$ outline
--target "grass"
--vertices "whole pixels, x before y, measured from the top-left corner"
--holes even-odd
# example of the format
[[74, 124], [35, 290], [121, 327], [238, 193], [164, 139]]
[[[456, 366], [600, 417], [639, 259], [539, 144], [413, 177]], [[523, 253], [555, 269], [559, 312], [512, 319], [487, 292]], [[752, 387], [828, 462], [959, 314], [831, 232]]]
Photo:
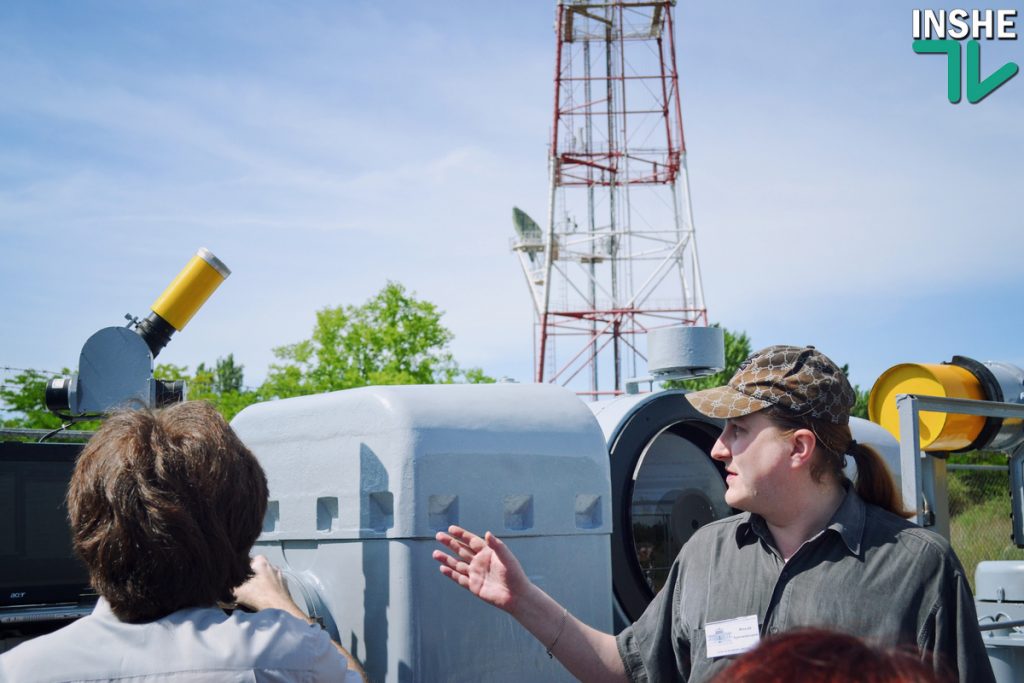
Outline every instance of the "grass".
[[950, 524], [950, 542], [967, 571], [973, 591], [975, 568], [981, 560], [1024, 560], [1024, 549], [1016, 548], [1011, 537], [1011, 502], [1005, 474], [985, 472], [962, 472], [951, 472], [948, 479], [951, 517]]

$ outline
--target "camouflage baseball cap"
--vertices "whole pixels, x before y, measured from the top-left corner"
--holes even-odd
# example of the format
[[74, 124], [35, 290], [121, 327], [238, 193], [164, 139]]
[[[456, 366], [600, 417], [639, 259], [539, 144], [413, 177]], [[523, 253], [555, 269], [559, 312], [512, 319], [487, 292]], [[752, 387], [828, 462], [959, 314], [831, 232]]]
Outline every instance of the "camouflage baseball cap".
[[836, 424], [848, 424], [850, 411], [855, 402], [855, 394], [844, 372], [827, 357], [812, 346], [802, 347], [775, 345], [756, 352], [744, 361], [726, 386], [685, 394], [686, 398], [696, 410], [708, 416], [718, 418], [733, 418], [753, 413], [775, 404], [799, 415], [807, 415]]

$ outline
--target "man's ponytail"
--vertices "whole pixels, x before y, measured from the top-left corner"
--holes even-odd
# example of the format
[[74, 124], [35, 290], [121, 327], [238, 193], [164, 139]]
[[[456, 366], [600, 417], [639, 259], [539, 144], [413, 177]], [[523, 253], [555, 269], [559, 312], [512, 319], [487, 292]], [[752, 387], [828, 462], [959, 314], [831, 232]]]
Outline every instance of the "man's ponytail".
[[847, 452], [854, 457], [857, 468], [857, 476], [854, 489], [862, 499], [901, 517], [910, 518], [916, 511], [906, 509], [901, 493], [882, 458], [875, 449], [864, 444], [856, 443]]
[[841, 482], [845, 476], [843, 472], [846, 454], [853, 457], [857, 467], [857, 477], [854, 487], [857, 493], [865, 502], [873, 504], [901, 517], [909, 518], [914, 515], [914, 511], [905, 509], [901, 494], [885, 462], [874, 448], [854, 441], [849, 425], [842, 425], [804, 415], [795, 414], [778, 406], [771, 406], [764, 411], [776, 426], [784, 430], [809, 429], [815, 434], [817, 441], [817, 456], [810, 469], [811, 475], [817, 482], [827, 475]]

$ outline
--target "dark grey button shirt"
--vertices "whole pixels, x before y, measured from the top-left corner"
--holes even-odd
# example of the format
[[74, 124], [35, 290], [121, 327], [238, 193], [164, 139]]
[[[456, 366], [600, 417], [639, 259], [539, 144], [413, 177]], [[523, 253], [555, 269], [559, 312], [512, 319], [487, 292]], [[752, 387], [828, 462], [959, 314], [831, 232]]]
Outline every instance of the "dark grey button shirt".
[[963, 568], [945, 538], [865, 502], [851, 489], [826, 529], [807, 542], [785, 563], [780, 555], [762, 517], [746, 513], [711, 523], [698, 530], [678, 555], [666, 583], [639, 620], [616, 637], [618, 648], [628, 674], [637, 683], [660, 683], [666, 681], [706, 681], [729, 664], [731, 657], [708, 659], [705, 649], [705, 624], [756, 614], [762, 637], [800, 627], [817, 626], [840, 630], [886, 645], [906, 645], [918, 648], [923, 659], [938, 667], [941, 661], [956, 669], [962, 683], [988, 683], [994, 679], [977, 623], [975, 608]]

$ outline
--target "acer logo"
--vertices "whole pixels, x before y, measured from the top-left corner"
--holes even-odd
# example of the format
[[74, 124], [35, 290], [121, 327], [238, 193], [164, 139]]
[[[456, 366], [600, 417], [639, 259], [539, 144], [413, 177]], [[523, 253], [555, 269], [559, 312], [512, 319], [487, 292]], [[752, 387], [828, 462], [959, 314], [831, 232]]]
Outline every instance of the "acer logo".
[[17, 599], [25, 597], [27, 593], [25, 592], [13, 592], [9, 595], [11, 599]]

